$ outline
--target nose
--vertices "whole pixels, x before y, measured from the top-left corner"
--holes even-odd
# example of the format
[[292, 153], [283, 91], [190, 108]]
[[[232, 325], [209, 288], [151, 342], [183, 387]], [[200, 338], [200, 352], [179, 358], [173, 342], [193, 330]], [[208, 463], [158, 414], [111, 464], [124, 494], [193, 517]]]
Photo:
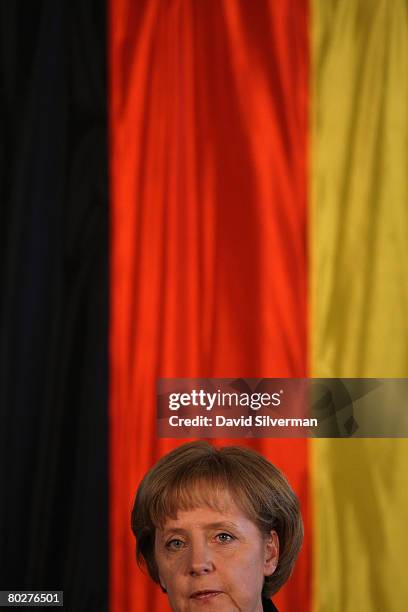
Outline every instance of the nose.
[[194, 576], [205, 575], [214, 571], [214, 565], [210, 548], [205, 542], [195, 542], [191, 544], [189, 564], [189, 575]]

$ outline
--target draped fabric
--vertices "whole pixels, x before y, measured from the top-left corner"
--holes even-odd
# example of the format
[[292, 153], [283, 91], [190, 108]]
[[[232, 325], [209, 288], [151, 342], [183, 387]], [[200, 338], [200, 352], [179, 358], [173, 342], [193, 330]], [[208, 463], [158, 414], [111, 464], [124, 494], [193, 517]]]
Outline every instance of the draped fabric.
[[[129, 529], [130, 511], [137, 484], [156, 459], [181, 442], [155, 437], [155, 382], [158, 377], [303, 376], [307, 375], [307, 247], [308, 15], [307, 1], [217, 2], [115, 0], [110, 3], [110, 148], [111, 188], [110, 467], [111, 507], [110, 538], [111, 555], [110, 608], [113, 612], [169, 610], [166, 595], [136, 568], [134, 548]], [[279, 610], [310, 609], [310, 522], [307, 440], [262, 440], [251, 444], [282, 468], [301, 499], [307, 537], [294, 575], [276, 600]]]
[[[405, 0], [382, 2], [313, 0], [312, 200], [311, 205], [311, 228], [312, 372], [314, 376], [373, 377], [403, 377], [408, 375], [408, 279], [408, 179], [408, 6]], [[408, 515], [408, 440], [317, 440], [313, 442], [314, 514], [315, 610], [335, 612], [386, 610], [396, 612], [407, 608], [408, 594], [404, 559], [408, 545], [405, 522]]]
[[107, 341], [107, 190], [105, 60], [105, 14], [98, 3], [38, 1], [24, 4], [6, 0], [0, 4], [1, 49], [0, 62], [2, 136], [0, 142], [1, 235], [0, 390], [0, 589], [64, 589], [64, 609], [73, 612], [106, 610], [107, 606]]
[[[63, 589], [66, 611], [159, 612], [169, 610], [166, 596], [137, 568], [129, 515], [139, 480], [158, 458], [183, 441], [157, 438], [155, 428], [155, 384], [158, 377], [408, 377], [408, 236], [408, 1], [402, 0], [109, 0], [106, 39], [104, 6], [99, 2], [41, 0], [23, 5], [7, 0], [0, 4], [1, 45], [0, 234], [0, 589]], [[284, 471], [301, 500], [306, 537], [294, 574], [274, 600], [280, 612], [401, 611], [407, 609], [408, 585], [405, 575], [408, 504], [408, 445], [406, 440], [233, 440], [214, 440], [217, 445], [240, 443], [257, 449]], [[107, 200], [107, 154], [110, 168], [110, 194]], [[106, 58], [109, 65], [109, 92], [105, 84]]]

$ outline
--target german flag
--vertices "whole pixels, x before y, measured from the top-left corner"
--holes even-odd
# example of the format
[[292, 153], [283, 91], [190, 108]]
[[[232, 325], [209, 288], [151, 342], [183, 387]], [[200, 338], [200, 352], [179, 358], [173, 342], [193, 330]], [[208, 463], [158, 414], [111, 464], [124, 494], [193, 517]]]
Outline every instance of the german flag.
[[[408, 377], [408, 0], [157, 0], [59, 1], [39, 0], [24, 7], [7, 0], [0, 7], [2, 42], [0, 64], [2, 125], [0, 182], [4, 204], [0, 226], [2, 304], [0, 314], [0, 589], [64, 589], [64, 608], [70, 612], [170, 612], [167, 596], [137, 567], [129, 517], [139, 481], [158, 459], [185, 441], [156, 436], [156, 381], [160, 378], [318, 378]], [[216, 439], [215, 446], [238, 444], [258, 450], [283, 471], [300, 499], [306, 537], [293, 575], [273, 600], [280, 612], [405, 612], [408, 608], [407, 552], [408, 548], [408, 441], [404, 439]]]

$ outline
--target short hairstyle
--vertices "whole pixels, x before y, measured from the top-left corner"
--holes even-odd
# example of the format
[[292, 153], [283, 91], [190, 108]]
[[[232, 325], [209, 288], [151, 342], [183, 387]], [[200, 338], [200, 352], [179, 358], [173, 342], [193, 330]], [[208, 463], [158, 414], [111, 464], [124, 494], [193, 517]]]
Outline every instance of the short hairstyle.
[[219, 494], [227, 490], [243, 513], [258, 526], [260, 532], [266, 535], [275, 529], [279, 538], [279, 558], [277, 567], [273, 575], [265, 577], [262, 596], [269, 597], [278, 591], [291, 574], [303, 540], [303, 524], [297, 497], [281, 472], [261, 455], [249, 449], [236, 446], [216, 448], [203, 440], [182, 445], [166, 455], [146, 474], [138, 489], [131, 516], [131, 526], [136, 539], [136, 555], [139, 565], [145, 565], [152, 579], [160, 584], [154, 552], [156, 528], [163, 526], [167, 518], [176, 518], [178, 512], [205, 506], [220, 510]]

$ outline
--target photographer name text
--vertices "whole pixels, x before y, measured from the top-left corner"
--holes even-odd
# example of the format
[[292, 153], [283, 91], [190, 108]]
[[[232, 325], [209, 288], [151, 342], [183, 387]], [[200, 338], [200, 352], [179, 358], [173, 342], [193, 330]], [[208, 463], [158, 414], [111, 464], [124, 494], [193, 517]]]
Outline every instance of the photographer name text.
[[170, 427], [247, 427], [307, 427], [309, 428], [318, 426], [318, 420], [314, 418], [290, 418], [274, 417], [267, 415], [245, 415], [234, 418], [230, 418], [220, 415], [213, 417], [200, 415], [190, 418], [180, 417], [176, 415], [171, 415], [168, 420]]

